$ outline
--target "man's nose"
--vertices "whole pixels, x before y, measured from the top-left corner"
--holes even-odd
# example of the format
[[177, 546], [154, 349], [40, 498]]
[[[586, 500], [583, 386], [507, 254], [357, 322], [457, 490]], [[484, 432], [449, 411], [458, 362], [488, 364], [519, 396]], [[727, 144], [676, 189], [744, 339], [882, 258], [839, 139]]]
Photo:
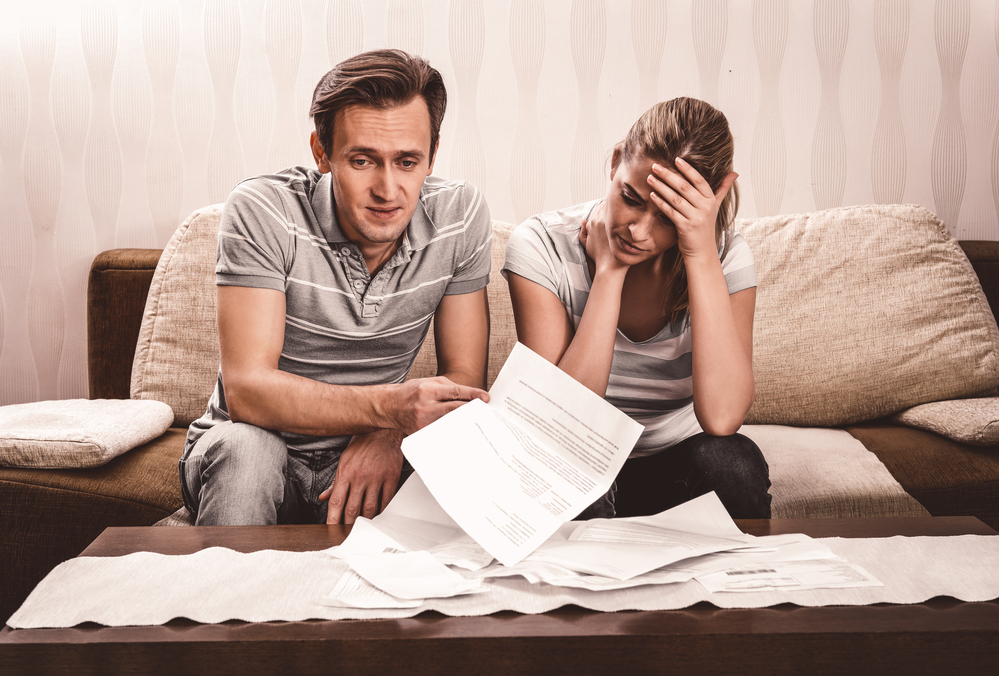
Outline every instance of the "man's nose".
[[377, 170], [376, 179], [372, 187], [373, 194], [380, 199], [386, 201], [391, 201], [395, 199], [398, 193], [399, 185], [395, 175], [390, 167], [382, 167]]

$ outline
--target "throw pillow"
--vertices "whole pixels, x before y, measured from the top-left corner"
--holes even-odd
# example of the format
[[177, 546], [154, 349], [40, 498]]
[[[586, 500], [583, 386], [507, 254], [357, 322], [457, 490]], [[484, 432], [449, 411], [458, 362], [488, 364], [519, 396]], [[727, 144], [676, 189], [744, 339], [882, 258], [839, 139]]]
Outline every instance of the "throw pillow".
[[177, 426], [186, 426], [203, 415], [214, 388], [219, 366], [219, 351], [216, 318], [215, 263], [221, 204], [195, 211], [176, 231], [165, 248], [154, 273], [148, 295], [134, 357], [130, 387], [131, 399], [150, 399], [165, 402], [174, 410]]
[[739, 221], [736, 226], [753, 249], [759, 281], [754, 332], [755, 401], [745, 423], [825, 427], [878, 418], [930, 401], [993, 395], [999, 382], [999, 331], [970, 262], [942, 222], [930, 212], [919, 206], [876, 205], [840, 208], [799, 215], [785, 215]]
[[12, 467], [53, 468], [82, 468], [99, 466], [122, 454], [163, 434], [175, 419], [168, 404], [150, 400], [96, 400], [76, 399], [37, 402], [0, 407], [0, 465]]
[[973, 445], [986, 446], [999, 445], [999, 398], [991, 397], [933, 402], [913, 407], [892, 416], [892, 421], [912, 427], [930, 431], [957, 441]]

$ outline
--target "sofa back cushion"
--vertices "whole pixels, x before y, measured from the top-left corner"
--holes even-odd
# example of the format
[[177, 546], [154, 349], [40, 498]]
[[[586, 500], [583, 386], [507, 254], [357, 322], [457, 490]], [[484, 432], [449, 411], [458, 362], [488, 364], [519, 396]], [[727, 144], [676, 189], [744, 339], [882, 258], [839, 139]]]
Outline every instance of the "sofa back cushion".
[[194, 212], [175, 232], [166, 246], [155, 270], [148, 294], [131, 373], [130, 396], [134, 399], [155, 399], [169, 404], [174, 412], [176, 426], [186, 426], [205, 413], [208, 399], [214, 388], [219, 366], [219, 350], [216, 315], [215, 268], [218, 230], [222, 205], [214, 205]]
[[[186, 426], [203, 414], [215, 385], [219, 366], [219, 350], [216, 319], [215, 264], [221, 204], [195, 211], [175, 232], [161, 256], [150, 286], [132, 368], [130, 394], [133, 399], [155, 399], [169, 404], [175, 413], [175, 426]], [[497, 221], [493, 223], [494, 235], [490, 283], [487, 291], [492, 315], [490, 344], [489, 383], [493, 381], [516, 340], [507, 284], [500, 274], [506, 242], [513, 225]], [[436, 375], [436, 363], [432, 330], [411, 371], [410, 378]]]
[[[910, 206], [866, 206], [738, 221], [737, 228], [748, 240], [755, 256], [759, 282], [754, 333], [754, 369], [757, 395], [746, 423], [831, 426], [882, 417], [919, 404], [946, 399], [994, 395], [999, 381], [999, 331], [968, 259], [942, 223], [926, 209]], [[149, 291], [132, 370], [131, 397], [164, 401], [173, 408], [177, 425], [185, 426], [202, 415], [218, 374], [218, 349], [214, 273], [220, 205], [196, 211], [176, 232], [163, 252]], [[506, 282], [499, 273], [512, 225], [494, 221], [493, 262], [488, 290], [491, 324], [488, 381], [491, 385], [517, 338]], [[432, 376], [437, 372], [432, 331], [411, 370], [410, 377]]]
[[879, 205], [840, 208], [800, 215], [786, 215], [738, 221], [736, 228], [746, 237], [754, 253], [759, 281], [754, 332], [754, 369], [757, 396], [746, 423], [830, 426], [877, 418], [925, 402], [995, 393], [999, 379], [999, 331], [967, 256], [939, 219], [921, 206]]

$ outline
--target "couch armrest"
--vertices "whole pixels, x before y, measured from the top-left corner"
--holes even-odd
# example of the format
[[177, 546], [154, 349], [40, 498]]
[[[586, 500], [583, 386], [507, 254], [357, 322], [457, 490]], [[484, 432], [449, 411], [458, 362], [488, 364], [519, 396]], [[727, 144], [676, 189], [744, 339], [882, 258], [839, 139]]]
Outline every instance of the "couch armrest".
[[88, 284], [87, 307], [89, 398], [94, 399], [102, 398], [129, 399], [132, 363], [149, 287], [162, 250], [148, 249], [117, 249], [99, 253], [91, 266]]
[[994, 316], [999, 316], [999, 267], [999, 241], [969, 241], [959, 241], [964, 251], [974, 268]]

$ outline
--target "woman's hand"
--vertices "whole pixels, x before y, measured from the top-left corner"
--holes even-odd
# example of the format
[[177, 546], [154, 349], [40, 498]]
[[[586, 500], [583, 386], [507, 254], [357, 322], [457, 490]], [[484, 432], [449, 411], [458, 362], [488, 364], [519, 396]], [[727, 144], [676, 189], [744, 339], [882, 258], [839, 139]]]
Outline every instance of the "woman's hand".
[[694, 168], [681, 158], [676, 158], [676, 166], [680, 174], [658, 164], [653, 164], [653, 173], [647, 178], [651, 191], [651, 198], [658, 207], [673, 223], [677, 230], [679, 250], [685, 259], [700, 256], [718, 256], [715, 235], [715, 225], [719, 208], [738, 175], [733, 172], [726, 176], [716, 192], [712, 192], [710, 186]]
[[594, 276], [606, 272], [626, 272], [630, 266], [618, 259], [614, 254], [612, 247], [612, 235], [604, 217], [606, 202], [601, 201], [591, 212], [591, 218], [583, 220], [579, 236], [580, 241], [584, 246], [586, 253], [594, 262]]

